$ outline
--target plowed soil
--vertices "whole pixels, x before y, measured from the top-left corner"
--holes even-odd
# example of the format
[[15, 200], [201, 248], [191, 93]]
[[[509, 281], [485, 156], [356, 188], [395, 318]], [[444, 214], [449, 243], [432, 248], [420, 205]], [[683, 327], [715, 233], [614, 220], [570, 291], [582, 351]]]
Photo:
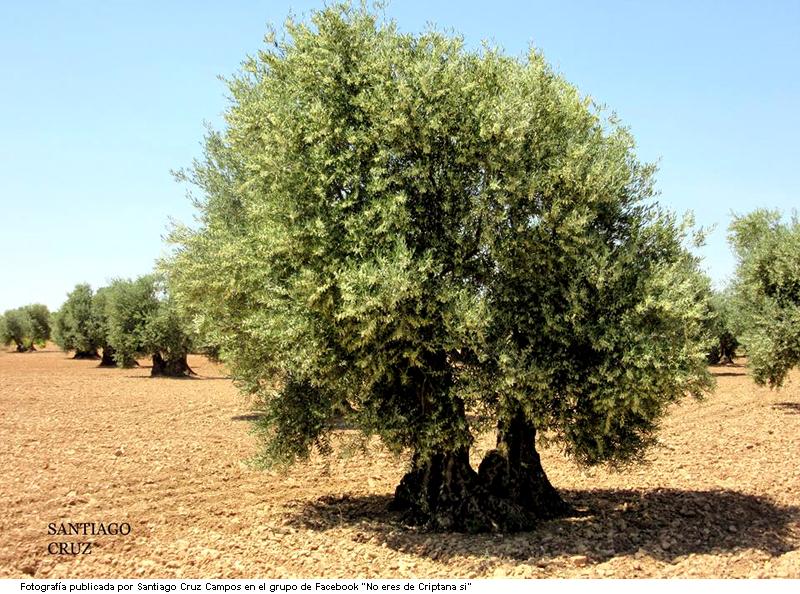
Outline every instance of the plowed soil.
[[[715, 368], [718, 390], [702, 402], [688, 400], [673, 408], [663, 424], [660, 446], [649, 452], [649, 463], [620, 471], [579, 469], [555, 450], [544, 450], [541, 457], [553, 484], [584, 513], [580, 517], [543, 523], [536, 531], [512, 535], [432, 534], [405, 526], [385, 508], [407, 464], [374, 444], [368, 455], [313, 460], [281, 473], [260, 471], [247, 463], [257, 451], [257, 439], [250, 433], [253, 414], [221, 368], [198, 357], [190, 358], [198, 379], [150, 379], [147, 366], [132, 370], [97, 368], [97, 361], [78, 361], [52, 349], [27, 354], [0, 353], [0, 577], [73, 578], [106, 577], [495, 577], [800, 577], [800, 374], [796, 370], [780, 392], [756, 387], [742, 365]], [[63, 522], [130, 523], [130, 535], [48, 535], [48, 525]], [[61, 555], [47, 552], [51, 542], [92, 542], [91, 554]], [[338, 438], [344, 451], [349, 431], [342, 430]], [[479, 445], [490, 448], [491, 435]]]

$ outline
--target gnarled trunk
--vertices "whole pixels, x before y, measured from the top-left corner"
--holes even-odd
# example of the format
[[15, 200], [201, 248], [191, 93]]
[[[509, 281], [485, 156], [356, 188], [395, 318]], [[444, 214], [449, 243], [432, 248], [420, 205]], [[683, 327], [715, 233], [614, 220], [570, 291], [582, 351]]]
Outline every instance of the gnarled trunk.
[[471, 532], [513, 532], [533, 529], [538, 521], [568, 515], [572, 511], [548, 480], [535, 447], [535, 427], [519, 410], [509, 419], [500, 422], [498, 426], [497, 448], [487, 453], [476, 474], [469, 462], [469, 450], [466, 446], [451, 452], [438, 453], [424, 459], [415, 454], [411, 471], [404, 476], [396, 490], [391, 508], [405, 512], [406, 521], [435, 530]]
[[196, 375], [193, 370], [189, 367], [186, 354], [176, 358], [165, 359], [160, 352], [156, 352], [152, 357], [153, 364], [151, 372], [151, 377], [161, 376], [172, 377], [182, 377], [190, 375]]
[[[501, 421], [498, 426], [497, 448], [486, 455], [477, 473], [470, 464], [468, 444], [445, 452], [440, 450], [423, 456], [415, 450], [411, 469], [402, 479], [395, 492], [392, 508], [404, 512], [406, 521], [435, 530], [471, 532], [513, 532], [533, 529], [538, 520], [566, 515], [570, 510], [547, 479], [535, 448], [535, 427], [519, 409], [507, 420]], [[409, 402], [417, 400], [423, 403], [422, 410], [426, 422], [434, 423], [438, 432], [450, 430], [462, 439], [443, 440], [467, 444], [471, 442], [464, 403], [459, 398], [435, 400], [452, 385], [447, 357], [440, 353], [433, 353], [427, 361], [428, 376], [413, 378], [409, 385], [417, 387], [408, 393]]]
[[84, 351], [76, 350], [75, 355], [74, 353], [73, 359], [98, 359], [99, 357], [96, 349], [92, 350]]
[[522, 410], [516, 410], [511, 418], [498, 422], [497, 448], [487, 453], [480, 465], [478, 475], [481, 482], [492, 495], [505, 498], [520, 506], [540, 519], [546, 519], [568, 515], [571, 510], [548, 480], [535, 447], [536, 428], [525, 416]]
[[424, 461], [415, 456], [412, 470], [404, 476], [396, 490], [391, 508], [405, 512], [406, 521], [435, 530], [469, 532], [514, 531], [529, 530], [535, 526], [536, 518], [520, 506], [502, 497], [496, 497], [483, 486], [477, 474], [469, 464], [469, 453], [466, 447], [452, 452], [435, 454]]
[[99, 367], [107, 367], [116, 366], [116, 362], [114, 356], [115, 350], [109, 345], [103, 346], [102, 357]]

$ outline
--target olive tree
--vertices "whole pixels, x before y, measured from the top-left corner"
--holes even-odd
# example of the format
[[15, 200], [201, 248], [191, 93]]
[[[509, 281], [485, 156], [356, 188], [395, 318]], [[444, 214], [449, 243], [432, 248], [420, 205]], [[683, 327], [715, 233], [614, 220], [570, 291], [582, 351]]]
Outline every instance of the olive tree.
[[749, 214], [735, 217], [729, 228], [729, 239], [738, 260], [734, 291], [740, 338], [747, 351], [748, 362], [756, 382], [763, 385], [781, 386], [792, 367], [800, 366], [800, 220], [795, 216], [787, 222], [783, 222], [779, 212], [760, 209]]
[[51, 315], [47, 306], [43, 304], [31, 304], [23, 307], [30, 318], [31, 322], [31, 337], [33, 344], [37, 345], [44, 346], [47, 340], [51, 339]]
[[22, 308], [19, 308], [11, 310], [7, 310], [0, 321], [0, 339], [5, 346], [13, 344], [16, 348], [16, 352], [24, 352], [33, 349], [32, 328], [32, 322], [28, 313]]
[[[101, 367], [117, 366], [114, 349], [110, 343], [109, 335], [108, 310], [107, 299], [109, 291], [109, 287], [100, 287], [94, 294], [92, 298], [92, 315], [97, 325], [99, 346], [102, 347]], [[130, 367], [138, 364], [134, 358], [128, 357], [127, 359], [123, 358], [119, 362], [122, 367]]]
[[35, 350], [35, 345], [43, 346], [51, 336], [50, 313], [46, 305], [40, 304], [32, 304], [6, 311], [3, 315], [0, 325], [0, 339], [4, 345], [14, 344], [17, 352], [23, 352]]
[[56, 314], [54, 324], [54, 340], [63, 351], [75, 351], [74, 359], [94, 359], [99, 358], [98, 351], [102, 344], [101, 328], [93, 304], [93, 291], [90, 284], [77, 284], [74, 289], [67, 295], [67, 299]]
[[735, 299], [730, 291], [714, 292], [710, 301], [713, 313], [711, 320], [711, 331], [714, 341], [708, 353], [707, 357], [709, 364], [728, 364], [733, 363], [739, 343], [736, 334], [738, 325]]
[[[266, 46], [231, 80], [226, 129], [207, 135], [204, 157], [182, 176], [199, 187], [199, 226], [174, 228], [175, 253], [168, 265], [174, 299], [203, 313], [204, 323], [213, 326], [238, 385], [259, 398], [266, 460], [285, 463], [329, 447], [329, 436], [341, 414], [366, 435], [377, 435], [390, 447], [409, 456], [410, 468], [395, 492], [394, 504], [408, 519], [438, 529], [475, 531], [528, 529], [539, 520], [570, 511], [546, 477], [536, 449], [537, 435], [558, 444], [585, 465], [636, 460], [651, 442], [667, 405], [688, 394], [699, 396], [713, 384], [706, 368], [709, 287], [688, 250], [688, 229], [653, 202], [653, 168], [636, 160], [632, 136], [612, 117], [606, 117], [549, 66], [536, 50], [519, 60], [492, 49], [468, 50], [461, 39], [437, 33], [404, 34], [364, 9], [344, 5], [315, 12], [310, 23], [288, 21], [284, 36], [269, 35]], [[496, 432], [497, 445], [474, 470], [468, 456], [477, 434], [488, 429]]]
[[108, 331], [108, 341], [113, 350], [115, 359], [119, 366], [132, 366], [139, 356], [150, 356], [152, 360], [151, 376], [183, 376], [192, 373], [187, 361], [187, 356], [192, 344], [191, 332], [166, 293], [163, 281], [155, 275], [146, 275], [134, 280], [115, 280], [104, 294]]

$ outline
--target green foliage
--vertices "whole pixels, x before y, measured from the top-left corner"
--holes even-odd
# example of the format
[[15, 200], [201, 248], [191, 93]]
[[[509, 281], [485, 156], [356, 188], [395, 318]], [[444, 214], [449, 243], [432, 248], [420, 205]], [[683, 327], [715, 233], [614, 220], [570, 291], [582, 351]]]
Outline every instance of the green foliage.
[[97, 326], [97, 330], [100, 344], [105, 348], [109, 343], [109, 333], [110, 331], [108, 319], [108, 303], [109, 287], [100, 287], [94, 294], [92, 298], [92, 316]]
[[2, 322], [0, 326], [0, 339], [5, 346], [14, 344], [18, 351], [25, 351], [30, 349], [33, 345], [33, 332], [32, 321], [27, 311], [23, 307], [11, 310], [7, 310], [3, 315]]
[[42, 304], [31, 304], [23, 307], [31, 319], [31, 338], [34, 344], [43, 346], [51, 336], [50, 313], [48, 307]]
[[16, 309], [5, 311], [0, 326], [0, 339], [3, 345], [14, 344], [19, 352], [30, 350], [36, 345], [44, 345], [51, 335], [50, 322], [50, 312], [44, 304], [30, 304]]
[[132, 365], [137, 357], [158, 354], [168, 362], [185, 357], [191, 347], [192, 339], [186, 324], [172, 304], [166, 293], [163, 279], [154, 275], [146, 275], [134, 280], [115, 280], [107, 289], [98, 300], [98, 305], [104, 303], [109, 345], [114, 349], [116, 361], [121, 366]]
[[103, 346], [104, 340], [100, 321], [97, 316], [97, 310], [93, 304], [94, 298], [92, 289], [89, 284], [78, 284], [68, 295], [65, 302], [57, 313], [54, 325], [54, 337], [57, 344], [64, 350], [74, 350], [80, 354], [89, 354], [96, 353], [99, 348]]
[[119, 366], [129, 366], [135, 363], [136, 358], [148, 354], [145, 349], [143, 334], [147, 320], [158, 307], [154, 279], [150, 276], [143, 276], [135, 280], [119, 279], [113, 281], [104, 294], [108, 332], [108, 340], [115, 352], [115, 359]]
[[521, 61], [492, 50], [468, 51], [460, 40], [434, 32], [406, 36], [363, 9], [335, 6], [313, 14], [311, 25], [288, 21], [285, 39], [273, 39], [230, 83], [232, 103], [226, 115], [227, 129], [207, 136], [205, 158], [181, 176], [201, 188], [199, 228], [176, 227], [171, 237], [177, 248], [168, 266], [174, 298], [214, 332], [241, 387], [261, 398], [267, 452], [273, 460], [290, 462], [316, 445], [323, 448], [337, 412], [344, 411], [365, 434], [377, 433], [391, 448], [411, 448], [420, 459], [470, 445], [476, 431], [511, 417], [517, 409], [582, 462], [624, 461], [636, 457], [651, 440], [666, 405], [687, 394], [700, 395], [713, 382], [706, 369], [710, 288], [684, 244], [688, 230], [652, 203], [652, 168], [636, 161], [631, 135], [612, 118], [605, 118], [534, 51]]
[[749, 364], [752, 368], [755, 381], [761, 385], [781, 386], [791, 368], [800, 365], [800, 222], [796, 216], [786, 223], [782, 222], [779, 212], [760, 209], [746, 215], [735, 217], [729, 229], [729, 239], [738, 259], [736, 280], [734, 285], [735, 301], [741, 340], [747, 351]]
[[151, 354], [158, 353], [166, 360], [173, 360], [185, 357], [192, 347], [193, 343], [193, 338], [185, 322], [167, 295], [162, 293], [159, 297], [157, 306], [150, 314], [141, 330], [141, 338], [144, 352]]
[[715, 338], [707, 357], [710, 364], [717, 364], [721, 362], [733, 362], [739, 343], [737, 337], [737, 316], [735, 299], [730, 291], [714, 292], [710, 301], [713, 314], [710, 322], [711, 326], [710, 332]]

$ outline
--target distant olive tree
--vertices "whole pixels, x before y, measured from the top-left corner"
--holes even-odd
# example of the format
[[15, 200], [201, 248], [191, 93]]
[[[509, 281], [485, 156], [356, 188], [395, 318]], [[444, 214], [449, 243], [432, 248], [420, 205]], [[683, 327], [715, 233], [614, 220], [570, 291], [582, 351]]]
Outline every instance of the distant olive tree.
[[11, 310], [7, 310], [3, 315], [0, 325], [0, 338], [5, 346], [12, 344], [15, 345], [17, 352], [25, 352], [33, 348], [32, 329], [32, 322], [28, 313], [21, 308]]
[[4, 345], [14, 344], [18, 353], [35, 350], [35, 345], [44, 346], [51, 335], [50, 318], [50, 312], [44, 304], [31, 304], [16, 309], [5, 311], [0, 327], [0, 339]]
[[24, 307], [30, 317], [32, 326], [32, 340], [35, 345], [44, 346], [51, 337], [51, 315], [47, 306], [40, 304], [31, 304]]
[[147, 275], [134, 280], [117, 280], [112, 283], [105, 294], [109, 344], [113, 348], [116, 361], [121, 366], [131, 366], [137, 357], [148, 356], [152, 358], [152, 376], [181, 376], [193, 373], [187, 362], [187, 357], [192, 345], [192, 336], [188, 325], [176, 310], [166, 292], [163, 281], [155, 275]]
[[[101, 287], [95, 293], [92, 299], [92, 315], [97, 325], [98, 331], [98, 343], [102, 350], [101, 367], [113, 366], [117, 365], [114, 349], [110, 344], [109, 333], [107, 295], [108, 297], [109, 287]], [[121, 366], [126, 367], [136, 366], [136, 359], [121, 360]]]
[[732, 363], [736, 355], [739, 342], [736, 336], [737, 323], [734, 298], [729, 290], [722, 292], [715, 292], [710, 299], [710, 303], [713, 314], [710, 320], [713, 342], [707, 356], [709, 364]]
[[63, 351], [74, 351], [74, 359], [94, 359], [99, 358], [98, 350], [102, 345], [101, 327], [93, 304], [93, 291], [90, 284], [77, 284], [74, 289], [69, 293], [65, 302], [55, 315], [54, 330], [54, 340]]
[[735, 217], [729, 228], [729, 239], [738, 260], [736, 275], [733, 289], [741, 341], [747, 350], [748, 362], [757, 383], [781, 386], [792, 367], [800, 366], [800, 221], [795, 215], [787, 222], [783, 222], [779, 212], [760, 209], [749, 214]]

